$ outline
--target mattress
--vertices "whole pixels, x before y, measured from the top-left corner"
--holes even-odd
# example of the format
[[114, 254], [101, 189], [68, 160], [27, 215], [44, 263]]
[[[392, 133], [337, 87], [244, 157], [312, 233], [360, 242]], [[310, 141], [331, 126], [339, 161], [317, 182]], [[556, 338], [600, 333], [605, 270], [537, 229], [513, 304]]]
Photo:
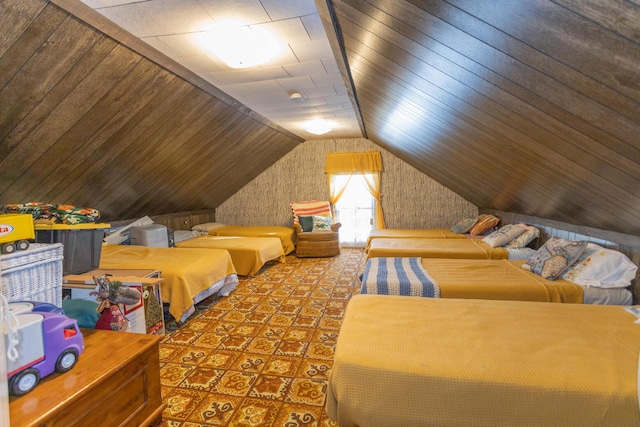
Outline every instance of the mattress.
[[372, 240], [378, 238], [411, 238], [415, 237], [430, 238], [466, 238], [467, 235], [455, 233], [449, 229], [439, 229], [436, 228], [432, 229], [375, 229], [370, 231], [366, 244], [366, 249], [367, 251]]
[[215, 293], [222, 295], [228, 295], [236, 286], [238, 282], [237, 274], [228, 251], [220, 249], [188, 249], [152, 247], [128, 245], [115, 245], [107, 244], [102, 247], [100, 262], [100, 269], [148, 269], [161, 270], [161, 276], [164, 280], [161, 285], [162, 301], [169, 304], [169, 313], [179, 322], [185, 321], [194, 310], [194, 304]]
[[[409, 269], [403, 266], [412, 258], [374, 258], [367, 261], [363, 276], [361, 294], [423, 295], [419, 292], [410, 288], [419, 289], [429, 286], [438, 287], [437, 295], [442, 298], [461, 298], [572, 303], [583, 303], [584, 293], [581, 286], [565, 280], [547, 280], [519, 266], [526, 261], [498, 260], [468, 260], [428, 258], [416, 259], [424, 274], [420, 276], [411, 274], [416, 268], [415, 261]], [[404, 280], [409, 286], [401, 285]], [[406, 293], [405, 289], [409, 289], [410, 293]]]
[[253, 237], [276, 237], [280, 239], [285, 255], [295, 251], [295, 231], [293, 227], [279, 226], [250, 226], [228, 225], [226, 226], [210, 230], [209, 231], [209, 235], [216, 236], [230, 236]]
[[342, 427], [363, 426], [530, 426], [559, 425], [640, 426], [638, 374], [640, 346], [640, 325], [634, 323], [636, 317], [620, 307], [511, 301], [482, 301], [467, 299], [442, 299], [371, 295], [356, 295], [349, 301], [339, 334], [327, 391], [326, 409], [328, 415]]
[[176, 243], [176, 248], [211, 248], [224, 249], [228, 251], [231, 257], [234, 267], [239, 275], [250, 276], [256, 275], [266, 262], [277, 260], [281, 262], [285, 261], [284, 251], [279, 238], [273, 237], [238, 237], [216, 236], [201, 236], [195, 238], [189, 239]]
[[433, 258], [476, 259], [508, 259], [509, 254], [506, 249], [498, 247], [494, 248], [478, 239], [441, 239], [419, 238], [377, 238], [372, 240], [369, 250], [367, 254], [367, 259], [378, 257], [410, 257]]

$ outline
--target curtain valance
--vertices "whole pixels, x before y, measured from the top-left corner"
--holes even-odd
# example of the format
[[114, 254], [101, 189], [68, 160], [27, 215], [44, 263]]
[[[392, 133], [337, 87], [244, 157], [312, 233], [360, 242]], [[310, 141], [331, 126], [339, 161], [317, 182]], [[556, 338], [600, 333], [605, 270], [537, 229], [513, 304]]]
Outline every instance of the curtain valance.
[[373, 173], [383, 171], [381, 155], [379, 151], [370, 151], [368, 152], [351, 152], [329, 153], [326, 160], [325, 173], [330, 174], [361, 173]]

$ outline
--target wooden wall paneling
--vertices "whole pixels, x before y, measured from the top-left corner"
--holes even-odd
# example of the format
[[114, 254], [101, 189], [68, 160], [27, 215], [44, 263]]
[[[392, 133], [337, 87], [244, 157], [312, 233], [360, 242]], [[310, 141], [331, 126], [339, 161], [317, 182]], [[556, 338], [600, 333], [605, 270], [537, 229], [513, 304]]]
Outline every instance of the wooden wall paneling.
[[35, 0], [4, 0], [2, 6], [3, 13], [0, 13], [0, 26], [3, 30], [2, 37], [0, 37], [0, 59], [15, 41], [29, 26], [33, 21], [42, 11], [46, 7], [46, 3]]
[[[411, 157], [404, 159], [411, 164], [415, 164], [415, 159], [433, 147], [433, 159], [438, 159], [429, 165], [430, 176], [438, 177], [445, 185], [455, 181], [455, 177], [463, 176], [466, 181], [464, 186], [454, 186], [464, 190], [459, 194], [476, 203], [478, 194], [488, 193], [499, 194], [505, 183], [515, 180], [527, 181], [528, 168], [521, 166], [534, 162], [542, 180], [538, 185], [533, 184], [532, 189], [545, 192], [557, 182], [557, 172], [552, 169], [540, 167], [544, 160], [534, 158], [526, 151], [526, 147], [533, 144], [521, 144], [531, 139], [514, 129], [503, 121], [487, 116], [486, 112], [465, 104], [441, 88], [447, 86], [414, 82], [413, 86], [439, 101], [434, 108], [429, 108], [429, 114], [421, 125], [421, 130], [426, 129], [436, 116], [450, 116], [450, 121], [444, 126], [436, 126], [441, 130], [439, 135], [431, 135], [431, 138], [418, 137], [414, 128], [411, 138], [394, 138], [404, 152], [411, 153]], [[379, 83], [381, 70], [395, 71], [397, 65], [379, 55], [372, 64], [364, 59], [357, 61], [357, 65], [352, 65], [352, 70], [358, 84], [362, 80], [358, 93], [359, 98], [368, 101], [388, 111], [393, 111], [392, 106], [385, 106], [385, 98], [390, 100], [401, 99], [405, 102], [410, 97], [406, 90], [401, 97], [399, 89], [395, 94], [391, 84], [387, 85], [385, 96], [369, 97], [369, 91], [374, 92], [376, 87], [375, 82], [366, 78], [369, 73], [366, 69], [360, 77], [360, 71], [365, 63], [373, 67], [381, 67], [376, 78]], [[457, 149], [452, 155], [447, 157], [443, 153], [450, 149], [455, 150], [443, 135], [456, 130], [456, 137], [460, 142]], [[551, 192], [548, 201], [556, 197], [559, 203], [563, 200], [563, 195]], [[459, 127], [461, 120], [474, 126], [467, 131], [464, 127]], [[452, 165], [454, 165], [465, 173], [451, 174]], [[367, 48], [357, 44], [352, 50], [362, 52]], [[380, 134], [375, 126], [369, 126], [369, 130], [374, 134]], [[566, 165], [562, 157], [556, 156], [558, 164]], [[349, 49], [351, 39], [345, 35], [345, 43]], [[389, 149], [393, 150], [392, 144], [379, 143]], [[509, 202], [512, 207], [515, 201], [503, 199], [503, 203]], [[480, 153], [476, 147], [481, 145], [485, 148]], [[483, 189], [483, 184], [491, 186], [489, 190]], [[476, 161], [480, 155], [483, 160], [480, 164]], [[493, 184], [487, 182], [486, 177], [491, 177]], [[432, 145], [424, 141], [439, 141]], [[574, 178], [576, 188], [581, 184]], [[411, 141], [415, 142], [415, 147], [412, 151]], [[439, 169], [443, 172], [439, 174], [433, 172]], [[379, 120], [367, 120], [378, 124]], [[486, 164], [486, 169], [477, 168]], [[465, 166], [465, 155], [469, 163]], [[507, 133], [506, 137], [498, 132]], [[399, 124], [398, 129], [404, 128]], [[487, 147], [495, 148], [490, 151]]]
[[[38, 170], [40, 175], [56, 177], [56, 180], [51, 180], [43, 183], [40, 176], [26, 174], [19, 181], [20, 188], [29, 193], [37, 200], [46, 200], [52, 189], [56, 187], [58, 181], [74, 170], [78, 172], [76, 165], [83, 165], [87, 157], [103, 142], [99, 137], [107, 133], [112, 133], [114, 129], [122, 125], [125, 115], [137, 112], [133, 104], [140, 105], [147, 95], [153, 92], [151, 86], [162, 82], [158, 67], [146, 61], [142, 61], [137, 64], [91, 108], [83, 114], [82, 118], [49, 148], [49, 155], [40, 158], [31, 166]], [[59, 161], [52, 163], [52, 158]]]
[[[71, 128], [80, 120], [86, 109], [96, 103], [116, 84], [120, 77], [119, 73], [114, 70], [130, 70], [141, 58], [130, 55], [126, 56], [127, 49], [117, 45], [100, 65], [89, 72], [86, 77], [75, 87], [69, 93], [47, 117], [36, 126], [4, 160], [0, 162], [0, 170], [14, 165], [15, 179], [19, 179], [20, 176], [31, 172], [30, 167], [40, 156], [47, 155], [48, 150]], [[0, 185], [0, 198], [15, 199], [18, 195], [7, 191], [9, 182], [2, 181]], [[52, 160], [58, 161], [65, 160], [52, 158]]]
[[[551, 2], [537, 2], [518, 4], [503, 0], [495, 1], [488, 4], [481, 4], [472, 0], [451, 0], [452, 4], [508, 34], [522, 41], [559, 62], [578, 70], [583, 74], [635, 100], [640, 102], [640, 88], [637, 84], [637, 64], [640, 60], [636, 50], [624, 52], [628, 45], [621, 41], [620, 37], [612, 32], [578, 16], [570, 11]], [[608, 12], [613, 16], [619, 15], [615, 2], [610, 2]], [[620, 61], [622, 52], [627, 60]], [[598, 61], [593, 60], [596, 54]]]
[[[102, 194], [101, 202], [107, 205], [117, 203], [129, 206], [134, 202], [139, 202], [146, 186], [148, 183], [140, 180], [144, 171], [149, 167], [154, 167], [153, 156], [169, 144], [174, 143], [179, 143], [179, 138], [184, 137], [184, 132], [189, 132], [191, 125], [190, 120], [199, 115], [199, 111], [207, 105], [211, 99], [198, 89], [192, 86], [185, 85], [180, 101], [170, 105], [163, 101], [162, 108], [163, 113], [158, 122], [154, 123], [153, 127], [143, 134], [120, 155], [112, 166], [110, 176], [106, 182], [108, 190]], [[162, 170], [158, 168], [156, 178], [162, 174]], [[122, 189], [129, 189], [125, 194]]]
[[95, 189], [101, 189], [98, 196], [102, 197], [106, 184], [111, 178], [124, 170], [121, 160], [134, 152], [136, 147], [132, 144], [153, 125], [161, 119], [161, 115], [167, 112], [160, 106], [176, 104], [185, 94], [180, 90], [185, 88], [173, 83], [175, 77], [165, 72], [162, 82], [149, 91], [144, 97], [140, 98], [141, 104], [140, 109], [127, 110], [123, 112], [124, 116], [120, 127], [111, 132], [100, 136], [101, 142], [81, 164], [77, 164], [70, 174], [59, 181], [58, 185], [50, 192], [47, 198], [51, 200], [87, 200], [95, 193]]

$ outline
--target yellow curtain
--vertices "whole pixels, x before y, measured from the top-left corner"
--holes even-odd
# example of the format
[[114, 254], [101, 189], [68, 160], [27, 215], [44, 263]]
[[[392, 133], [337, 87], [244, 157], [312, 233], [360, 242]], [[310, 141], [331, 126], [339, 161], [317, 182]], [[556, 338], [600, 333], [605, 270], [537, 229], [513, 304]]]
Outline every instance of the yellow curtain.
[[[383, 169], [381, 156], [379, 151], [371, 151], [369, 152], [353, 152], [329, 153], [326, 160], [325, 171], [328, 175], [330, 192], [330, 200], [332, 207], [338, 202], [351, 178], [354, 174], [361, 174], [365, 181], [369, 191], [375, 199], [376, 217], [375, 229], [384, 229], [385, 225], [381, 203], [380, 173]], [[336, 175], [349, 175], [345, 185], [340, 189], [332, 177]]]

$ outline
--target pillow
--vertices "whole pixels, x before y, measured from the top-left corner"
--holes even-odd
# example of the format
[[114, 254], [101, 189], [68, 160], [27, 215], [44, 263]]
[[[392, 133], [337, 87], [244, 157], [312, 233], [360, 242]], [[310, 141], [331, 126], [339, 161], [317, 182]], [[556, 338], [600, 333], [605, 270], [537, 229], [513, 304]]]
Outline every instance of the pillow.
[[504, 246], [520, 235], [526, 230], [524, 224], [508, 224], [493, 232], [481, 240], [489, 245], [489, 246], [494, 247]]
[[96, 324], [100, 315], [97, 311], [99, 304], [94, 301], [79, 299], [64, 299], [62, 302], [62, 309], [67, 317], [75, 319], [81, 328], [95, 329]]
[[478, 218], [465, 218], [453, 226], [450, 230], [455, 233], [460, 234], [466, 233], [478, 222]]
[[477, 222], [469, 231], [469, 235], [480, 235], [495, 226], [499, 223], [500, 219], [492, 215], [480, 215]]
[[602, 247], [592, 243], [588, 243], [585, 250], [575, 264], [561, 275], [560, 278], [585, 286], [603, 288], [622, 288], [630, 286], [633, 279], [635, 278], [638, 267], [626, 256], [620, 252]]
[[331, 217], [321, 216], [314, 216], [316, 215], [312, 216], [312, 220], [313, 224], [312, 231], [332, 231], [331, 228], [332, 222]]
[[537, 227], [525, 225], [525, 230], [522, 234], [518, 236], [506, 245], [505, 247], [510, 248], [523, 248], [527, 247], [530, 243], [540, 236], [540, 231]]
[[311, 201], [295, 202], [290, 204], [292, 211], [294, 219], [294, 224], [299, 222], [299, 216], [331, 216], [331, 209], [329, 201], [323, 201], [313, 200]]
[[309, 232], [313, 231], [313, 217], [311, 216], [303, 216], [299, 217], [299, 222], [303, 232]]
[[541, 276], [548, 280], [553, 280], [559, 276], [577, 261], [584, 251], [587, 245], [587, 241], [572, 241], [556, 237], [552, 237], [540, 248], [532, 258], [522, 265], [523, 268]]
[[214, 230], [223, 227], [227, 225], [221, 223], [215, 222], [210, 222], [208, 223], [204, 223], [196, 225], [190, 228], [192, 229], [190, 230], [201, 232], [201, 234], [208, 234], [209, 229], [210, 230]]

